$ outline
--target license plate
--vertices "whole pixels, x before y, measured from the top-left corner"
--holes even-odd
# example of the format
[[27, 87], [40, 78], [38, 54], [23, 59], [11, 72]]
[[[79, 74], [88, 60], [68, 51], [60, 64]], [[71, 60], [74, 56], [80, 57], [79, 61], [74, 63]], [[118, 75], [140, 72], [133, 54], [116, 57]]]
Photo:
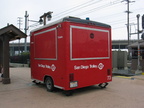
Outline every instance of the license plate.
[[76, 81], [72, 81], [74, 82], [70, 82], [70, 88], [73, 88], [78, 86], [78, 82]]

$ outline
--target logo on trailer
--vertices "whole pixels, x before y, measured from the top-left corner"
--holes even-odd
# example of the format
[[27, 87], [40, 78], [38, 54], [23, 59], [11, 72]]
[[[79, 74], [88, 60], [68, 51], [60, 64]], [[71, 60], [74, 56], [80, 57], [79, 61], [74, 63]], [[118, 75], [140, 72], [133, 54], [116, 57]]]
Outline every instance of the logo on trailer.
[[99, 63], [98, 67], [101, 71], [104, 67], [104, 64], [103, 63]]
[[56, 69], [56, 67], [53, 63], [50, 67], [50, 65], [38, 64], [38, 67], [50, 69], [53, 71], [57, 70]]
[[111, 76], [107, 76], [107, 80], [111, 80]]
[[84, 69], [82, 70], [86, 69], [84, 70], [91, 69], [97, 69], [102, 70], [104, 68], [104, 64], [102, 63], [97, 64], [99, 65], [94, 64], [84, 65], [78, 65], [80, 66], [74, 65], [74, 70], [77, 70]]
[[51, 66], [51, 70], [54, 71], [55, 71], [56, 67], [53, 63]]

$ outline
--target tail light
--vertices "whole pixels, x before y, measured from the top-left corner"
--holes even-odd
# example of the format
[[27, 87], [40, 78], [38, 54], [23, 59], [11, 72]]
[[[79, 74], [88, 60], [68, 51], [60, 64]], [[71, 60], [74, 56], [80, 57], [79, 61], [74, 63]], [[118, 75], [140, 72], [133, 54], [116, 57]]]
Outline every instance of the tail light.
[[107, 80], [110, 80], [108, 81], [112, 80], [111, 74], [112, 76], [111, 69], [107, 69]]
[[69, 79], [70, 81], [74, 81], [74, 73], [70, 73], [69, 75]]
[[70, 88], [78, 87], [78, 81], [74, 81], [74, 73], [70, 73], [69, 76], [70, 84]]
[[107, 75], [111, 75], [111, 69], [107, 69]]

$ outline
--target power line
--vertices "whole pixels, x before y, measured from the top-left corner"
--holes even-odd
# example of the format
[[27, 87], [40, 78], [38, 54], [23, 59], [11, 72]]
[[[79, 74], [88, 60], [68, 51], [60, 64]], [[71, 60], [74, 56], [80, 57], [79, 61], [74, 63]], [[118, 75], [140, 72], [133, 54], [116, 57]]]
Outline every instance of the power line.
[[125, 28], [125, 26], [121, 26], [113, 28], [114, 29], [118, 29]]
[[112, 2], [111, 2], [107, 4], [103, 5], [100, 6], [89, 10], [81, 13], [80, 14], [76, 14], [80, 16], [87, 14], [100, 10], [113, 5], [120, 3], [121, 2], [117, 0]]
[[[116, 13], [103, 16], [99, 17], [96, 17], [96, 19], [106, 19], [104, 18], [108, 19], [106, 20], [111, 19], [111, 17], [114, 18], [114, 16], [119, 17], [117, 16], [121, 16], [123, 12], [118, 12], [120, 13]], [[136, 11], [136, 12], [140, 11], [144, 11], [144, 8], [141, 8], [137, 9], [131, 11]], [[135, 18], [135, 17], [134, 16], [134, 18]], [[130, 17], [130, 19], [131, 19], [131, 18]]]
[[[59, 17], [62, 16], [71, 12], [73, 12], [82, 8], [84, 8], [90, 6], [95, 4], [93, 3], [97, 3], [102, 1], [103, 0], [98, 0], [100, 1], [93, 2], [89, 4], [88, 4], [87, 3], [89, 2], [84, 3], [81, 5], [79, 5], [70, 9], [60, 13], [60, 14], [55, 15], [56, 17], [53, 18], [55, 19]], [[81, 16], [81, 15], [90, 13], [96, 11], [94, 10], [98, 10], [114, 5], [120, 3], [120, 0], [119, 1], [117, 0], [112, 2], [111, 2], [108, 4], [102, 5], [96, 8], [94, 8], [89, 10], [76, 15], [74, 16]], [[87, 4], [86, 6], [85, 4], [86, 4]], [[65, 13], [66, 12], [68, 13]], [[61, 13], [62, 13], [63, 14], [61, 14]], [[58, 15], [59, 16], [57, 16], [57, 15]]]
[[[76, 9], [76, 8], [82, 8], [83, 7], [89, 6], [92, 5], [94, 3], [93, 0], [91, 0], [80, 5], [74, 7], [65, 11], [62, 12], [60, 13], [66, 14], [66, 12], [68, 12], [68, 11], [75, 11], [73, 9]], [[100, 9], [104, 9], [103, 7], [105, 7], [106, 8], [105, 6], [107, 5], [107, 7], [110, 6], [120, 3], [119, 1], [114, 1], [109, 3], [109, 4], [103, 5], [102, 6], [98, 7], [95, 9], [100, 8]], [[113, 21], [114, 22], [114, 24], [118, 24], [118, 22], [124, 22], [126, 20], [122, 19], [123, 20]], [[112, 14], [112, 15], [109, 15], [110, 17], [106, 17], [109, 18], [115, 15], [121, 14], [120, 13]], [[31, 25], [31, 27], [34, 27], [37, 26], [37, 24]], [[88, 2], [91, 2], [90, 4], [87, 4]], [[100, 2], [101, 0], [100, 1], [96, 1], [96, 2]], [[137, 9], [137, 10], [140, 10], [140, 9]], [[56, 14], [59, 15], [59, 14]], [[108, 22], [111, 23], [111, 22]], [[102, 6], [104, 6], [102, 7]], [[63, 15], [61, 14], [61, 15]], [[86, 5], [87, 4], [87, 5]], [[72, 9], [72, 10], [71, 10]], [[102, 18], [102, 17], [101, 17]], [[112, 23], [113, 24], [113, 23]]]
[[122, 12], [119, 13], [111, 14], [103, 16], [97, 17], [94, 18], [99, 19], [111, 19], [111, 16], [113, 19], [115, 15], [117, 18], [117, 16], [122, 14]]
[[71, 12], [73, 12], [80, 9], [93, 5], [96, 3], [103, 1], [104, 0], [100, 0], [93, 2], [95, 0], [91, 0], [89, 1], [84, 3], [69, 9], [60, 13], [55, 15], [54, 17], [56, 17], [57, 19], [57, 17], [65, 15]]
[[[116, 23], [127, 21], [124, 19], [120, 19], [118, 20], [113, 20], [112, 22], [108, 22], [106, 23], [118, 24]], [[132, 21], [136, 21], [134, 20], [137, 18], [133, 17], [129, 19]]]
[[56, 16], [60, 15], [68, 11], [70, 11], [76, 8], [86, 4], [92, 2], [94, 0], [90, 0], [90, 1], [84, 3], [71, 8], [60, 13], [55, 15]]

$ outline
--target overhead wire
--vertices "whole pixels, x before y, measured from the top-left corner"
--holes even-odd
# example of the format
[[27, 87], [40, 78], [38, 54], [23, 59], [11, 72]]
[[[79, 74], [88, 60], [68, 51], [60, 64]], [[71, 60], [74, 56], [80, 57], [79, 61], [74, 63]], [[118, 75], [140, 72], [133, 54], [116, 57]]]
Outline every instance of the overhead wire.
[[74, 12], [77, 10], [84, 8], [85, 8], [99, 2], [103, 1], [104, 0], [100, 0], [93, 2], [95, 0], [91, 0], [89, 1], [84, 3], [69, 9], [65, 11], [61, 12], [60, 13], [55, 15], [54, 18], [57, 18], [64, 15]]
[[[108, 22], [106, 23], [116, 24], [120, 22], [123, 22], [127, 20], [125, 19], [121, 19], [117, 20], [114, 20], [111, 22], [112, 21]], [[133, 21], [137, 18], [134, 17], [131, 17], [130, 20]]]
[[126, 28], [126, 26], [121, 26], [117, 27], [113, 28], [113, 29], [117, 29]]
[[[84, 3], [76, 6], [64, 11], [59, 13], [60, 14], [55, 14], [57, 15], [53, 16], [54, 18], [52, 19], [55, 19], [59, 17], [69, 13], [72, 12], [73, 12], [82, 8], [83, 8], [96, 4], [94, 3], [98, 3], [104, 0], [93, 1], [95, 0], [91, 0], [89, 1]], [[103, 5], [99, 7], [98, 7], [94, 9], [105, 7], [106, 5], [110, 6], [112, 3], [112, 5], [116, 4], [116, 1], [113, 2], [112, 2], [109, 4]], [[30, 27], [34, 27], [39, 25], [36, 23], [32, 25], [30, 25]], [[93, 9], [92, 8], [92, 10], [93, 10]], [[90, 10], [89, 9], [89, 11], [90, 11]]]
[[62, 12], [59, 12], [61, 13], [54, 15], [56, 16], [60, 15], [68, 11], [70, 11], [76, 8], [86, 4], [92, 2], [94, 0], [89, 0], [91, 1], [88, 1], [84, 3], [71, 8]]
[[117, 16], [122, 14], [124, 12], [118, 12], [120, 13], [111, 14], [98, 17], [95, 18], [98, 19], [106, 19], [104, 18], [108, 19], [111, 19], [111, 17]]
[[[88, 7], [92, 5], [94, 5], [94, 3], [98, 3], [104, 0], [93, 1], [95, 0], [91, 0], [89, 1], [88, 1], [79, 5], [76, 6], [64, 11], [59, 13], [55, 15], [54, 14], [54, 19], [58, 18], [59, 17], [67, 14], [73, 12], [82, 8], [84, 8]], [[93, 8], [84, 12], [82, 12], [76, 15], [79, 16], [80, 16], [94, 12], [97, 10], [101, 10], [108, 7], [121, 3], [121, 0], [116, 0], [112, 2], [110, 2], [107, 4], [105, 4], [95, 8]], [[120, 23], [121, 22], [122, 23], [126, 20], [124, 19], [120, 20], [118, 20], [114, 22], [115, 21], [111, 22], [107, 22], [109, 23], [113, 23], [111, 24], [116, 25]], [[122, 13], [115, 13], [117, 14], [108, 15], [111, 16], [107, 18], [109, 18], [113, 16], [114, 15], [118, 15]], [[139, 10], [141, 9], [136, 9]], [[34, 24], [33, 26], [35, 26]]]
[[77, 16], [81, 16], [87, 14], [100, 10], [105, 8], [116, 4], [121, 3], [121, 2], [117, 0], [112, 2], [111, 2], [107, 4], [102, 5], [98, 7], [94, 8], [91, 9], [86, 11], [79, 14], [77, 14]]
[[[95, 18], [98, 19], [106, 19], [104, 18], [109, 19], [111, 19], [111, 17], [114, 18], [114, 16], [118, 17], [119, 15], [123, 15], [121, 14], [125, 12], [118, 12], [120, 13], [116, 13], [103, 16], [97, 17]], [[134, 11], [138, 12], [139, 11], [144, 11], [144, 8], [141, 8], [137, 9], [131, 11], [133, 12]]]

